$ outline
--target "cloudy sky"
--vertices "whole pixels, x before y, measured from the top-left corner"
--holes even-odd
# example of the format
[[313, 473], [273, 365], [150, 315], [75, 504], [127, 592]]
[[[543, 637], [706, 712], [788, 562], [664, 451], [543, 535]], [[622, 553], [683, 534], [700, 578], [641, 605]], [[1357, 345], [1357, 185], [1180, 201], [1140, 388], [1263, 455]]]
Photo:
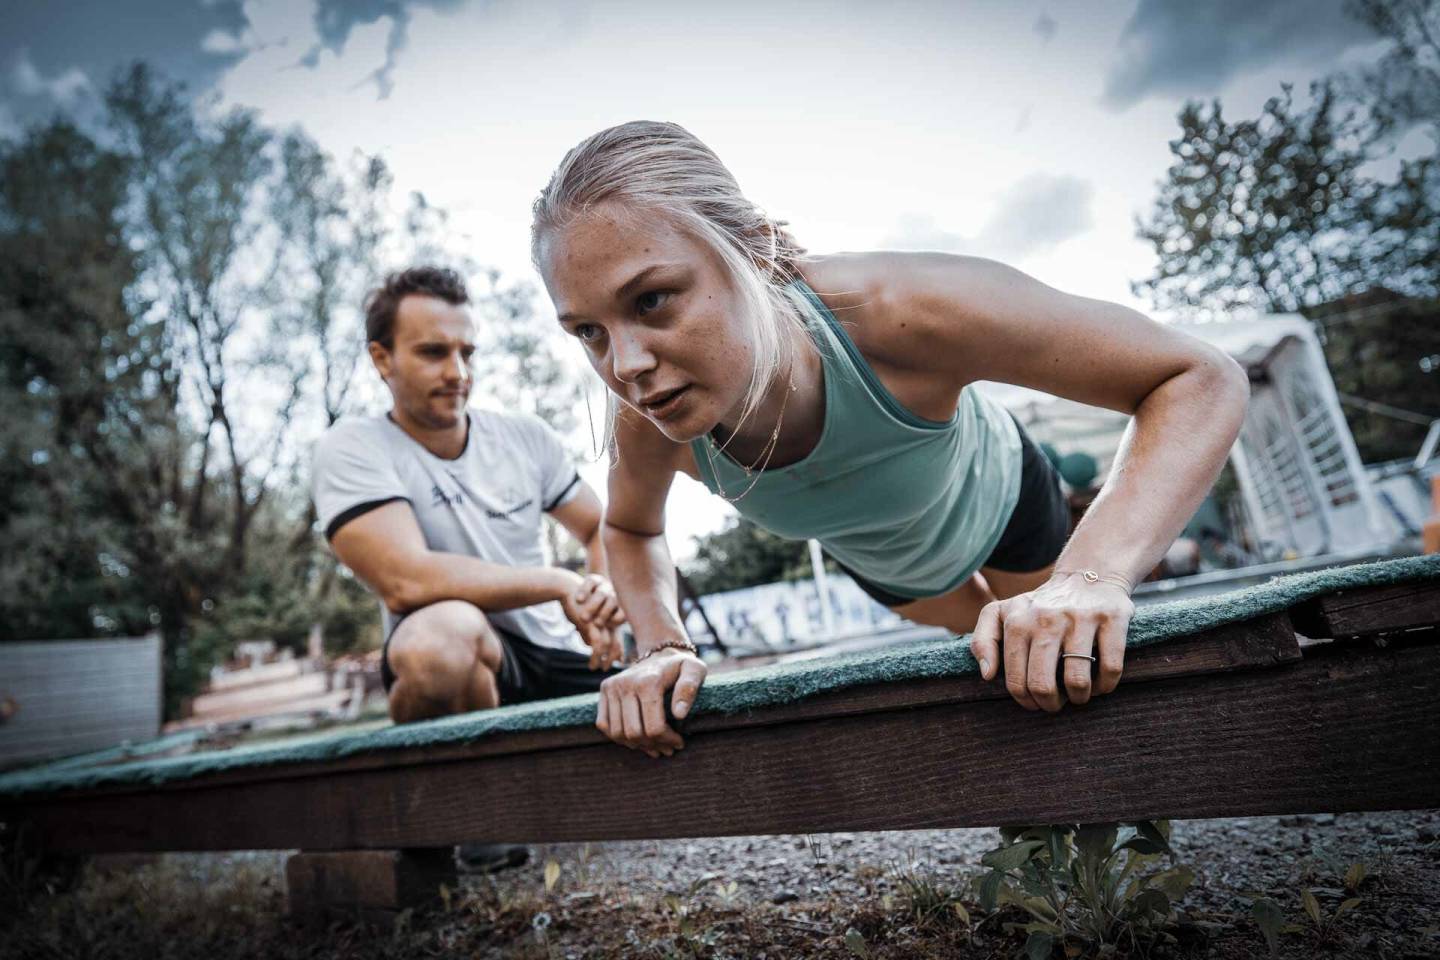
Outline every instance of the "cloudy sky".
[[[1230, 116], [1251, 115], [1287, 81], [1302, 91], [1311, 79], [1376, 56], [1374, 38], [1342, 13], [1342, 0], [1008, 0], [868, 3], [686, 2], [463, 0], [54, 0], [48, 3], [0, 0], [7, 26], [0, 40], [0, 132], [12, 132], [60, 107], [83, 112], [118, 66], [142, 58], [225, 103], [254, 107], [273, 125], [300, 124], [333, 153], [380, 152], [405, 190], [418, 189], [450, 213], [476, 259], [528, 278], [528, 205], [566, 148], [602, 126], [639, 117], [679, 121], [716, 148], [748, 193], [814, 251], [900, 247], [963, 251], [1005, 260], [1064, 290], [1135, 305], [1128, 282], [1149, 273], [1154, 257], [1134, 235], [1134, 217], [1147, 210], [1167, 166], [1177, 110], [1189, 98], [1221, 97]], [[688, 554], [688, 534], [716, 525], [724, 513], [682, 480], [672, 544]], [[603, 489], [603, 468], [586, 471]]]

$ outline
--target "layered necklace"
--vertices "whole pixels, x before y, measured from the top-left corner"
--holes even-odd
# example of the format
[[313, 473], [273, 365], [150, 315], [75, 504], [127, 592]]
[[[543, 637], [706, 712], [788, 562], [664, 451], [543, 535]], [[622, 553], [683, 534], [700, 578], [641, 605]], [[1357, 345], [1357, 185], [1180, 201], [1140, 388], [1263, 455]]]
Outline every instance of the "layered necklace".
[[[748, 466], [732, 460], [750, 480], [744, 491], [734, 498], [727, 496], [715, 462], [716, 447], [712, 436], [707, 435], [704, 449], [717, 485], [717, 494], [730, 503], [736, 503], [747, 495], [754, 487], [769, 464], [777, 445], [790, 395], [798, 390], [794, 378], [794, 361], [791, 362], [788, 378], [788, 388], [785, 392], [775, 426], [760, 453]], [[735, 433], [724, 443], [728, 445], [734, 439]], [[717, 449], [723, 454], [723, 446]]]

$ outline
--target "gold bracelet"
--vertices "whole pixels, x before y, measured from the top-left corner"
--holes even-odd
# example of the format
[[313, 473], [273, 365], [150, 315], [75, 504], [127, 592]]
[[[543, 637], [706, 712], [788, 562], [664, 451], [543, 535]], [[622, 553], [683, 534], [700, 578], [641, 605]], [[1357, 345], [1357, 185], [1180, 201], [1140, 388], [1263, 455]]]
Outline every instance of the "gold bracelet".
[[1134, 586], [1128, 578], [1121, 574], [1115, 573], [1101, 573], [1088, 569], [1083, 570], [1057, 570], [1052, 573], [1056, 575], [1079, 575], [1088, 583], [1104, 582], [1124, 588], [1127, 593], [1133, 593]]
[[639, 657], [636, 661], [637, 663], [664, 649], [671, 648], [680, 649], [698, 657], [698, 649], [692, 642], [687, 639], [672, 639], [663, 642]]

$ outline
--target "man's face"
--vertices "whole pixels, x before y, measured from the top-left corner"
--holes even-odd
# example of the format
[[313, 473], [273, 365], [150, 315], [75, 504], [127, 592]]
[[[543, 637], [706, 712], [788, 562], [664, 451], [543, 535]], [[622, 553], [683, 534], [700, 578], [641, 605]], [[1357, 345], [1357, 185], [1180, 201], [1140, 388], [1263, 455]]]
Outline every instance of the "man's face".
[[398, 306], [391, 350], [373, 341], [368, 347], [378, 371], [391, 390], [396, 409], [422, 427], [437, 430], [451, 429], [461, 422], [473, 381], [470, 364], [475, 348], [475, 328], [467, 309], [428, 295], [411, 294], [404, 297]]

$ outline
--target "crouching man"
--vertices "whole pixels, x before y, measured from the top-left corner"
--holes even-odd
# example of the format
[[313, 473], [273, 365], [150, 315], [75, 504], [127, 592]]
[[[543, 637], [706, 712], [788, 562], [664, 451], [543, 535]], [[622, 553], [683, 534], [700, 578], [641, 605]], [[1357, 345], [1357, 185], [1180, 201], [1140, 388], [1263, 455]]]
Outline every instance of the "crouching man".
[[[599, 533], [602, 508], [593, 490], [581, 480], [552, 430], [532, 416], [467, 409], [476, 332], [464, 283], [454, 271], [420, 267], [394, 274], [366, 300], [366, 333], [370, 358], [392, 394], [393, 408], [384, 416], [343, 418], [322, 437], [314, 455], [313, 494], [321, 524], [335, 555], [381, 598], [385, 635], [381, 665], [391, 716], [398, 723], [595, 690], [623, 654], [617, 628], [625, 621], [607, 577]], [[588, 575], [546, 565], [542, 543], [542, 512], [548, 512], [587, 548]]]

